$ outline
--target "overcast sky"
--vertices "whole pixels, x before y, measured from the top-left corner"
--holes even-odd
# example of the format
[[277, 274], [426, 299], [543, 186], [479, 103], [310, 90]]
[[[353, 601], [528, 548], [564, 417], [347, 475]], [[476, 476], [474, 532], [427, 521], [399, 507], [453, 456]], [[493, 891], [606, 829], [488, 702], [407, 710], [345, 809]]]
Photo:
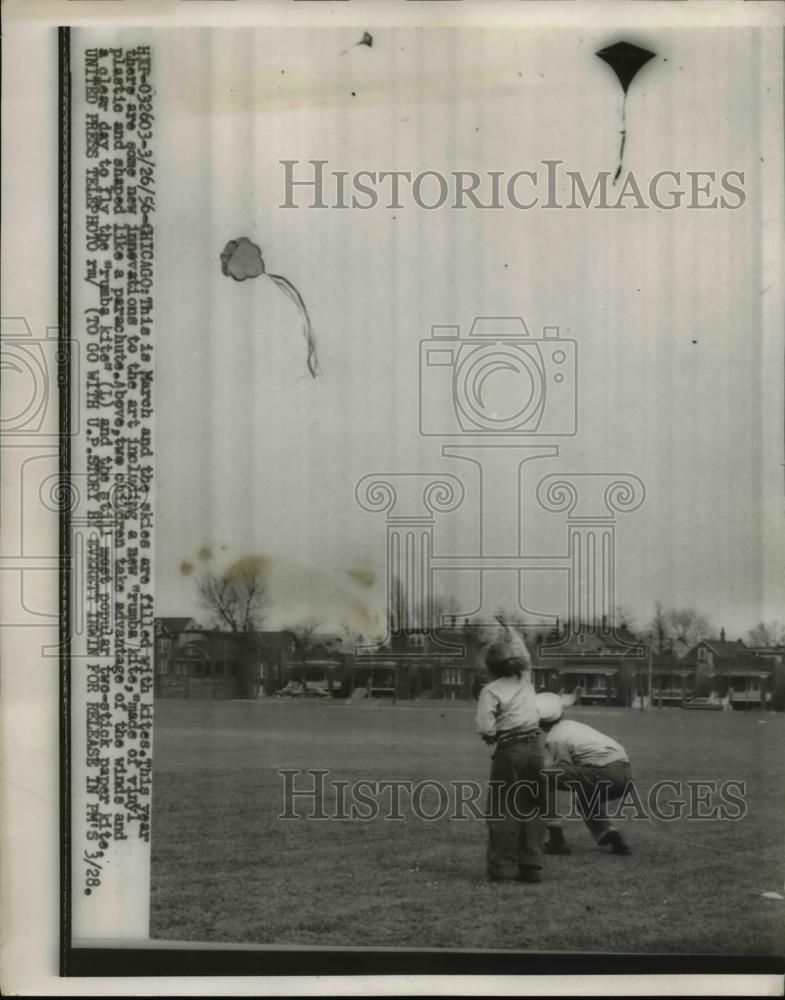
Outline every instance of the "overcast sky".
[[[220, 571], [246, 555], [268, 556], [273, 603], [267, 622], [281, 626], [313, 613], [334, 624], [343, 616], [367, 632], [384, 604], [384, 518], [361, 511], [353, 499], [356, 481], [370, 472], [448, 471], [460, 476], [468, 494], [461, 511], [436, 523], [436, 551], [471, 554], [476, 542], [476, 477], [469, 466], [441, 456], [441, 440], [418, 434], [419, 344], [434, 324], [460, 324], [465, 332], [475, 315], [522, 315], [534, 336], [547, 324], [578, 341], [579, 435], [563, 441], [558, 458], [533, 463], [523, 516], [527, 554], [564, 550], [564, 515], [543, 516], [532, 499], [537, 479], [550, 472], [631, 472], [646, 484], [646, 503], [618, 522], [617, 599], [645, 623], [656, 599], [672, 606], [694, 605], [735, 636], [763, 617], [781, 616], [781, 539], [766, 533], [764, 504], [781, 511], [782, 475], [780, 448], [764, 448], [764, 421], [781, 426], [779, 379], [766, 378], [765, 357], [782, 358], [781, 332], [764, 331], [761, 310], [762, 131], [758, 109], [768, 83], [760, 70], [765, 39], [749, 30], [658, 31], [624, 36], [658, 53], [629, 88], [625, 165], [645, 181], [659, 170], [744, 170], [747, 200], [742, 210], [421, 210], [407, 197], [403, 210], [283, 210], [283, 160], [328, 159], [327, 170], [540, 170], [548, 158], [589, 176], [617, 166], [622, 92], [618, 82], [594, 53], [620, 36], [570, 30], [479, 32], [374, 29], [373, 46], [352, 46], [360, 31], [176, 32], [156, 35], [158, 108], [156, 512], [156, 609], [162, 615], [196, 614], [195, 577], [207, 565]], [[266, 277], [236, 282], [220, 273], [219, 254], [228, 240], [246, 235], [261, 246], [268, 271], [284, 275], [300, 289], [312, 316], [323, 375], [314, 381], [306, 374], [303, 338], [292, 302]], [[524, 603], [545, 614], [564, 612], [562, 577], [529, 573]], [[477, 582], [466, 574], [438, 585], [472, 611]]]

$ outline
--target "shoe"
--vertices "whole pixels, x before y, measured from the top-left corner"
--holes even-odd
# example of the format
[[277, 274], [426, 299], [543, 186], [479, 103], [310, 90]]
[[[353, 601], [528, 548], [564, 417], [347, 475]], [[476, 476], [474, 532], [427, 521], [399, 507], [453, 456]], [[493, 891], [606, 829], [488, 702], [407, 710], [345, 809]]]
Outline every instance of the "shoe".
[[545, 853], [551, 855], [567, 855], [571, 853], [571, 849], [564, 836], [563, 830], [561, 826], [548, 826], [546, 841], [544, 848]]
[[543, 880], [542, 872], [537, 869], [532, 870], [526, 870], [519, 872], [519, 873], [515, 881], [527, 884], [534, 884], [541, 883]]
[[613, 830], [607, 833], [598, 843], [602, 846], [610, 845], [613, 854], [627, 856], [632, 854], [632, 851], [620, 832]]

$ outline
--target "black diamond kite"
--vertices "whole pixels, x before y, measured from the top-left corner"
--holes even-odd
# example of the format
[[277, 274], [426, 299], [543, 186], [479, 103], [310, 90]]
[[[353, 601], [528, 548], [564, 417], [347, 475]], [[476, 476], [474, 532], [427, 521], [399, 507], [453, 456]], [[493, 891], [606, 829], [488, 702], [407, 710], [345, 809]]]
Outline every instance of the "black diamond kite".
[[[365, 30], [360, 41], [356, 42], [353, 47], [364, 46], [371, 48], [373, 47], [373, 38], [372, 34]], [[345, 49], [339, 54], [341, 55], [346, 54], [350, 49]]]
[[623, 89], [621, 144], [619, 158], [619, 165], [613, 179], [614, 185], [620, 176], [626, 139], [626, 103], [628, 90], [637, 73], [652, 59], [656, 57], [656, 53], [623, 41], [599, 50], [596, 54], [613, 69]]

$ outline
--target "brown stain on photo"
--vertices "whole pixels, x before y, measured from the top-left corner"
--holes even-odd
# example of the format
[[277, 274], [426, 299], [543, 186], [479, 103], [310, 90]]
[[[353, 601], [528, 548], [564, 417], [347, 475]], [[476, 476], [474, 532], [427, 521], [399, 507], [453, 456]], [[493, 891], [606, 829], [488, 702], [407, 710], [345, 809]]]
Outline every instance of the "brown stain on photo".
[[225, 573], [226, 579], [238, 582], [266, 572], [269, 568], [271, 561], [270, 556], [262, 555], [245, 556], [234, 562]]
[[383, 621], [382, 616], [360, 602], [356, 602], [351, 605], [348, 612], [347, 619], [351, 628], [358, 633], [363, 635], [367, 638], [377, 633], [382, 629]]
[[212, 556], [212, 550], [210, 546], [205, 545], [199, 549], [198, 553], [198, 557], [202, 560], [209, 560]]
[[180, 573], [184, 576], [188, 576], [192, 573], [193, 569], [193, 564], [188, 560], [183, 560], [180, 565], [179, 569]]
[[361, 567], [354, 567], [347, 570], [347, 575], [355, 582], [364, 587], [369, 588], [373, 586], [376, 581], [376, 575], [374, 571], [370, 569]]

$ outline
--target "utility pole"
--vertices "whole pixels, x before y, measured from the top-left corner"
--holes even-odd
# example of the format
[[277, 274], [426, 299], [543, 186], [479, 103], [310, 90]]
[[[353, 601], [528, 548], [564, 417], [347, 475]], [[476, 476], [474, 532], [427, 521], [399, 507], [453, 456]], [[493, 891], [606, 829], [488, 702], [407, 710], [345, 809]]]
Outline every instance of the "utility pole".
[[647, 643], [647, 663], [648, 683], [649, 711], [652, 707], [652, 676], [653, 656], [651, 642]]

